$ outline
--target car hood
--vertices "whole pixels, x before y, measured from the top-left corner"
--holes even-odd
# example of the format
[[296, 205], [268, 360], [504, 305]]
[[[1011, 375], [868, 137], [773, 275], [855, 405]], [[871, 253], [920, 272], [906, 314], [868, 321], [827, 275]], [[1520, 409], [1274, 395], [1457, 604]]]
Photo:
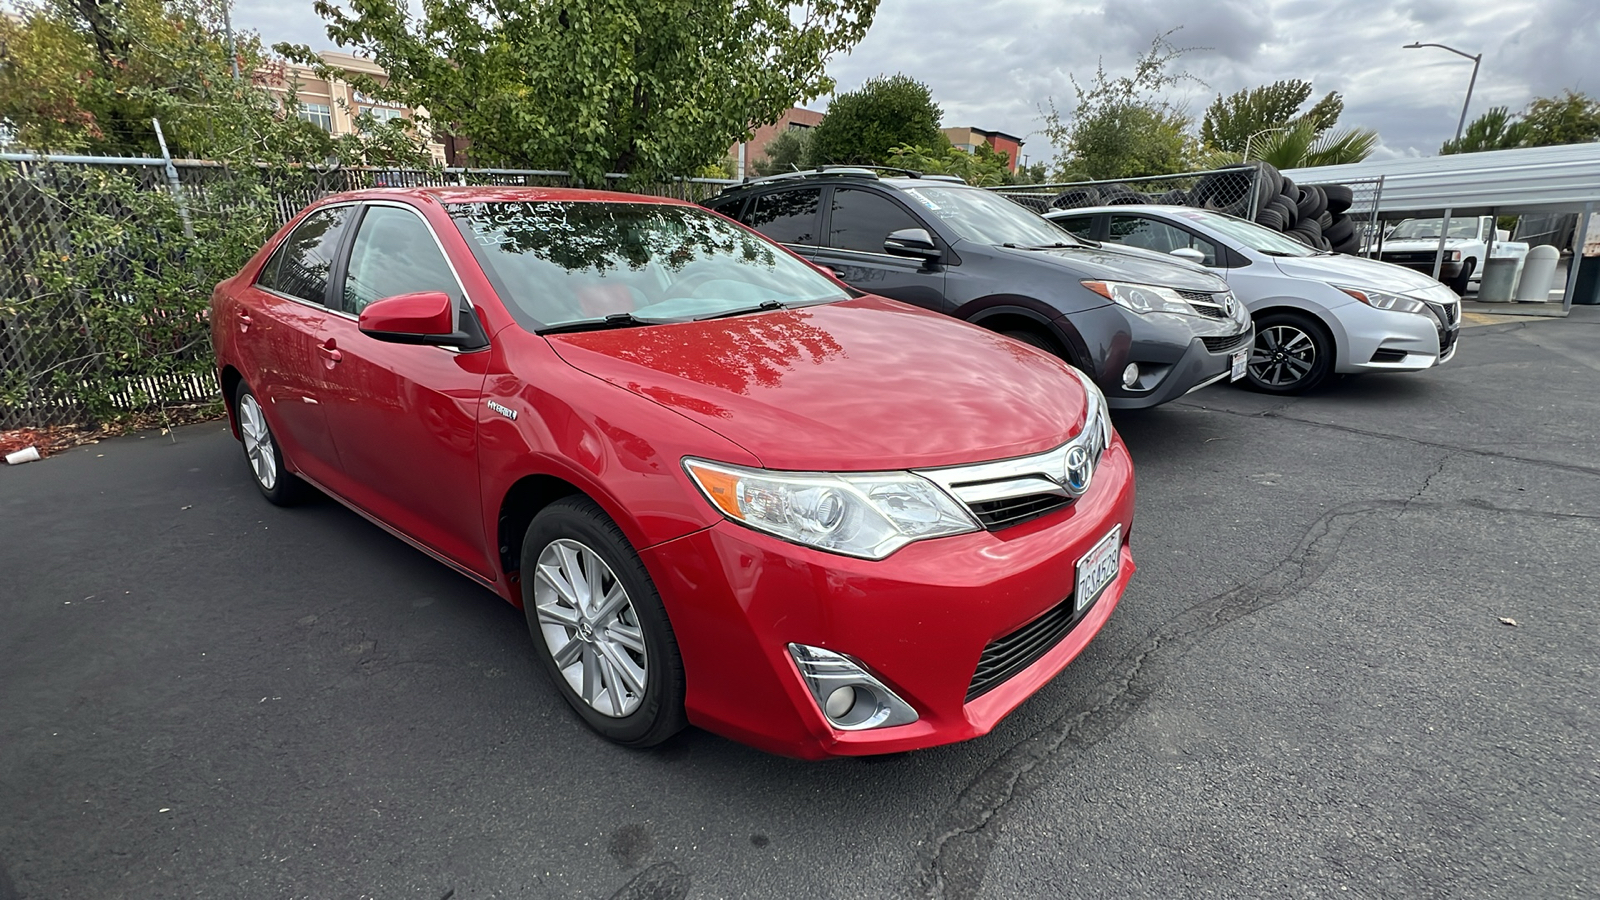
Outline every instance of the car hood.
[[1218, 292], [1227, 290], [1227, 283], [1206, 270], [1179, 261], [1175, 262], [1147, 252], [1137, 253], [1102, 245], [1098, 248], [1091, 247], [1032, 250], [997, 248], [997, 251], [1041, 260], [1068, 270], [1082, 279], [1132, 282], [1200, 292]]
[[870, 295], [830, 304], [699, 322], [554, 335], [548, 338], [557, 355], [576, 368], [675, 411], [738, 443], [772, 469], [866, 471], [950, 465], [1025, 455], [1057, 447], [1081, 429], [1086, 404], [1082, 388], [1064, 362], [1011, 340], [948, 317]]
[[1281, 257], [1272, 259], [1279, 270], [1291, 277], [1355, 287], [1366, 287], [1430, 299], [1440, 302], [1453, 302], [1457, 297], [1449, 288], [1428, 275], [1402, 266], [1344, 254], [1304, 257]]

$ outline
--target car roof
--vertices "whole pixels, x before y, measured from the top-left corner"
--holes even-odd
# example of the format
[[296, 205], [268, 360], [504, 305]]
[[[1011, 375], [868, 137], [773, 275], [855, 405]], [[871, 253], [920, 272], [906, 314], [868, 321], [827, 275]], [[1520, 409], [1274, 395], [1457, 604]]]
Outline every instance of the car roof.
[[1058, 217], [1073, 214], [1095, 214], [1107, 212], [1126, 212], [1131, 211], [1154, 212], [1170, 212], [1183, 210], [1190, 211], [1216, 212], [1195, 207], [1172, 204], [1168, 205], [1154, 204], [1125, 204], [1119, 205], [1086, 207], [1049, 210], [1042, 214], [1047, 217]]
[[621, 192], [557, 187], [486, 186], [423, 186], [411, 187], [362, 189], [329, 195], [319, 200], [319, 205], [335, 202], [386, 199], [406, 199], [444, 204], [479, 202], [525, 202], [529, 201], [572, 202], [646, 203], [687, 206], [694, 205], [674, 198]]
[[[717, 198], [741, 195], [750, 191], [773, 187], [787, 187], [805, 184], [878, 184], [893, 188], [940, 186], [951, 187], [973, 187], [957, 176], [919, 173], [909, 170], [883, 167], [840, 166], [783, 173], [750, 179], [723, 191]], [[880, 175], [880, 171], [894, 174]]]

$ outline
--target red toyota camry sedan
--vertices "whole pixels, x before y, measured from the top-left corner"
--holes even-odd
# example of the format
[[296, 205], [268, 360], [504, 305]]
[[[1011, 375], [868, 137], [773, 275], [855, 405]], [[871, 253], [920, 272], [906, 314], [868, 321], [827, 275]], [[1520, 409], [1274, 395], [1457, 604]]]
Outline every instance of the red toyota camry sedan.
[[1131, 462], [1094, 384], [1055, 357], [940, 314], [857, 292], [740, 224], [684, 202], [634, 195], [547, 189], [439, 188], [360, 192], [328, 197], [299, 214], [212, 296], [213, 339], [230, 415], [256, 485], [271, 503], [290, 503], [311, 485], [524, 610], [535, 650], [559, 692], [595, 731], [627, 746], [652, 746], [690, 723], [773, 752], [807, 758], [910, 750], [980, 736], [1068, 664], [1106, 622], [1135, 568], [1127, 545], [1135, 495]]

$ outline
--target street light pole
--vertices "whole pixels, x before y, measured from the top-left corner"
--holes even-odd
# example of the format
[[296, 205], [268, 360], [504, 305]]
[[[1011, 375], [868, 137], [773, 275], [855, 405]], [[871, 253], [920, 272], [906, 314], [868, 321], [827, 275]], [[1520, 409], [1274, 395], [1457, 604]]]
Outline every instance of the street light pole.
[[1412, 44], [1404, 45], [1402, 49], [1416, 49], [1426, 47], [1433, 47], [1446, 50], [1473, 61], [1474, 67], [1455, 135], [1455, 141], [1459, 142], [1462, 136], [1468, 109], [1482, 57], [1481, 53], [1474, 55], [1442, 44], [1413, 42]]

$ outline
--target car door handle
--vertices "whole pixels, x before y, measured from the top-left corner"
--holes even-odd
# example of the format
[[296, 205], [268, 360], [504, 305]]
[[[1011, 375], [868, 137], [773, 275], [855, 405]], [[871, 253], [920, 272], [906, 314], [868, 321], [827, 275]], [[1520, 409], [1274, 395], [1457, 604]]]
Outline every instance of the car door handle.
[[244, 310], [239, 310], [236, 314], [241, 332], [246, 332], [253, 323], [252, 318], [248, 312]]
[[342, 353], [338, 350], [334, 341], [330, 340], [318, 346], [319, 352], [327, 359], [330, 366], [336, 364], [342, 360]]

